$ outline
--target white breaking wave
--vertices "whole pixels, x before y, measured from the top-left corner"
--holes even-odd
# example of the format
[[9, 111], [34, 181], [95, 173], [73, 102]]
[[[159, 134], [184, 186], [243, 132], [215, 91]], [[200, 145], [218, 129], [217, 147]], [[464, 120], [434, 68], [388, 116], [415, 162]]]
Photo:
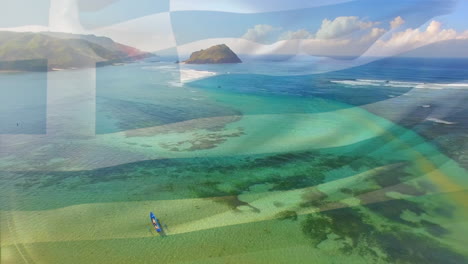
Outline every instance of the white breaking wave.
[[448, 88], [455, 89], [468, 89], [468, 83], [445, 83], [447, 84], [439, 83], [433, 83], [413, 82], [395, 81], [383, 80], [361, 79], [357, 79], [355, 80], [332, 80], [329, 82], [353, 86], [366, 86], [389, 87], [413, 88], [426, 89], [444, 89]]
[[209, 77], [215, 76], [217, 73], [215, 72], [205, 71], [189, 69], [180, 69], [180, 79], [182, 83], [184, 83]]
[[182, 69], [177, 66], [169, 65], [161, 65], [157, 66], [145, 66], [141, 68], [144, 70], [163, 72], [166, 72], [174, 77], [175, 80], [167, 82], [172, 86], [177, 87], [182, 87], [186, 83], [192, 81], [210, 77], [217, 75], [217, 73], [215, 72], [201, 70], [187, 69]]
[[140, 69], [147, 70], [159, 71], [162, 70], [177, 71], [179, 70], [178, 67], [174, 66], [166, 65], [163, 65], [159, 66], [145, 66]]
[[431, 121], [437, 123], [443, 124], [450, 125], [456, 124], [456, 122], [452, 122], [436, 118], [430, 117], [425, 119], [428, 121]]

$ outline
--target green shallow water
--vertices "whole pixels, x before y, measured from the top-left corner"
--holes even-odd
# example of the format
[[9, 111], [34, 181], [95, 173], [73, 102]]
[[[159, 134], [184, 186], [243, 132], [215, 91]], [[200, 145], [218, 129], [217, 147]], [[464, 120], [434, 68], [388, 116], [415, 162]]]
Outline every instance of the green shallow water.
[[[148, 105], [149, 98], [130, 99], [122, 103], [125, 88], [123, 84], [121, 90], [112, 98], [104, 98], [98, 114], [105, 120], [102, 131], [110, 133], [84, 138], [13, 137], [14, 141], [6, 145], [11, 154], [2, 157], [1, 192], [1, 263], [151, 263], [157, 260], [162, 263], [460, 263], [468, 261], [464, 246], [468, 232], [467, 211], [467, 172], [419, 135], [361, 109], [330, 100], [287, 97], [251, 95], [185, 87], [183, 91], [196, 90], [200, 100], [193, 100], [191, 92], [188, 97], [179, 90], [167, 94], [160, 106]], [[165, 236], [153, 233], [148, 220], [148, 211], [155, 211], [163, 224]], [[162, 113], [149, 123], [147, 119], [168, 103], [192, 102]], [[190, 115], [203, 104], [202, 116]], [[172, 114], [181, 117], [171, 121]]]

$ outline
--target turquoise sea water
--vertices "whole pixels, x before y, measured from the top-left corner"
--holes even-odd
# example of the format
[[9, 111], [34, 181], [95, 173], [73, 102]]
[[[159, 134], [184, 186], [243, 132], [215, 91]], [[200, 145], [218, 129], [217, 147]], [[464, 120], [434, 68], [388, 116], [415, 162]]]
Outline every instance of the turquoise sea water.
[[[1, 233], [2, 263], [150, 263], [156, 259], [162, 263], [463, 263], [468, 259], [464, 247], [468, 231], [466, 151], [467, 123], [466, 119], [468, 88], [466, 60], [384, 59], [346, 70], [311, 75], [293, 62], [250, 62], [238, 65], [181, 65], [170, 62], [147, 62], [98, 68], [95, 73], [95, 90], [85, 93], [70, 92], [80, 86], [89, 73], [80, 71], [2, 74], [2, 149], [0, 161]], [[149, 211], [155, 211], [163, 225], [165, 235], [161, 236], [152, 231], [148, 218]], [[201, 78], [186, 82], [186, 76]], [[87, 124], [85, 129], [75, 124]], [[50, 102], [61, 97], [61, 102]], [[16, 83], [20, 89], [11, 89]]]

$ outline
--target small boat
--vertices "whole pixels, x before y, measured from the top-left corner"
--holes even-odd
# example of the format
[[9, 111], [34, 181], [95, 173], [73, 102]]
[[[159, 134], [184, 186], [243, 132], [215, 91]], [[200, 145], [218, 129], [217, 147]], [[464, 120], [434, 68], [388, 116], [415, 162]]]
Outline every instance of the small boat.
[[154, 227], [157, 232], [161, 232], [162, 230], [161, 226], [160, 225], [159, 221], [155, 216], [153, 212], [150, 212], [150, 218], [152, 223]]

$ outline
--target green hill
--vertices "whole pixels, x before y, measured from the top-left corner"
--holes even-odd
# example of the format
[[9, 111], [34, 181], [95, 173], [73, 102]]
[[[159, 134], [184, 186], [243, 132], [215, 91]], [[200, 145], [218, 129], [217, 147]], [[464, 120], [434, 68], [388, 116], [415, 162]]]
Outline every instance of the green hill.
[[[36, 33], [0, 32], [0, 70], [14, 70], [25, 71], [48, 70], [55, 68], [78, 68], [100, 66], [118, 62], [126, 62], [153, 56], [153, 55], [125, 45], [117, 43], [109, 38], [101, 37], [97, 37], [93, 35], [82, 35], [62, 33], [54, 33], [48, 32]], [[47, 60], [47, 67], [43, 64]]]
[[189, 59], [185, 61], [185, 63], [192, 64], [208, 64], [231, 63], [243, 63], [238, 57], [228, 46], [224, 44], [220, 44], [209, 48], [205, 50], [202, 50], [192, 53]]

